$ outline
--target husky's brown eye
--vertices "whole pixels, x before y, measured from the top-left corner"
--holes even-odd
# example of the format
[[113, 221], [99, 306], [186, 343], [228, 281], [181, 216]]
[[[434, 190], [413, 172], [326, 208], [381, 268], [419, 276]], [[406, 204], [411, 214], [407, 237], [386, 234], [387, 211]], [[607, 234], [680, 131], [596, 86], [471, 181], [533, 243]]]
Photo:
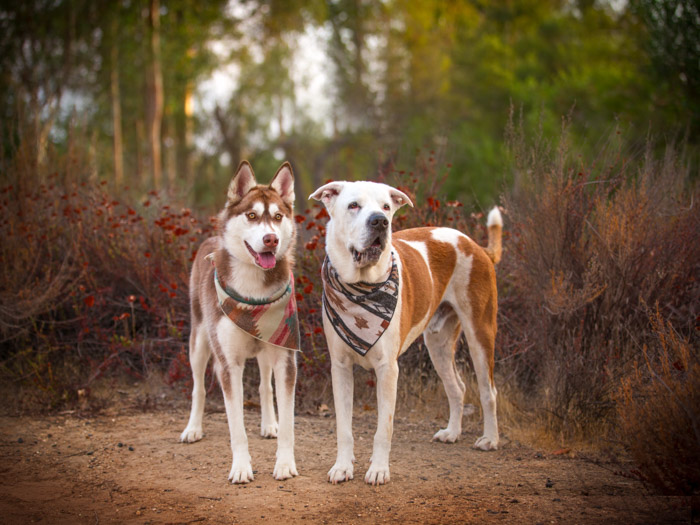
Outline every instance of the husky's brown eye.
[[388, 211], [389, 209], [390, 211], [390, 205], [388, 204], [384, 204], [383, 209]]
[[283, 217], [282, 214], [278, 213], [276, 215], [275, 213], [274, 219], [277, 221], [281, 221]]
[[352, 202], [348, 205], [348, 209], [355, 209], [359, 208], [359, 204], [356, 202]]
[[250, 220], [254, 220], [258, 217], [257, 216], [255, 212], [251, 212], [247, 214], [248, 219]]

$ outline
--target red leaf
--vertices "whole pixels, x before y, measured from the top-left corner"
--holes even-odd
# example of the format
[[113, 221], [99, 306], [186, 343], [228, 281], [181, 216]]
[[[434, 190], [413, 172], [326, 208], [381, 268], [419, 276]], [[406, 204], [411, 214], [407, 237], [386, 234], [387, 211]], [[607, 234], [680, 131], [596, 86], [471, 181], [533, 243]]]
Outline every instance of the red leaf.
[[84, 298], [84, 303], [85, 303], [87, 307], [93, 307], [94, 303], [95, 303], [95, 299], [93, 295], [91, 295]]

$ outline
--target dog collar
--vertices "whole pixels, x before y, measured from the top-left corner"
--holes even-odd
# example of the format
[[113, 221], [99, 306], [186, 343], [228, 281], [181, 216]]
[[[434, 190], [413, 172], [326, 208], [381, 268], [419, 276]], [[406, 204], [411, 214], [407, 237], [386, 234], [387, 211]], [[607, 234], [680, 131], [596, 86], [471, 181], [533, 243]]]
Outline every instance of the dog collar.
[[241, 297], [236, 294], [222, 281], [215, 267], [214, 272], [214, 283], [219, 304], [224, 314], [241, 329], [257, 339], [285, 349], [300, 351], [300, 333], [293, 275], [291, 271], [288, 284], [269, 298], [259, 299]]
[[399, 289], [399, 273], [392, 251], [392, 263], [387, 280], [382, 283], [343, 283], [327, 256], [322, 266], [323, 300], [324, 309], [332, 326], [340, 338], [357, 353], [364, 356], [370, 350], [383, 334], [389, 325], [397, 305]]

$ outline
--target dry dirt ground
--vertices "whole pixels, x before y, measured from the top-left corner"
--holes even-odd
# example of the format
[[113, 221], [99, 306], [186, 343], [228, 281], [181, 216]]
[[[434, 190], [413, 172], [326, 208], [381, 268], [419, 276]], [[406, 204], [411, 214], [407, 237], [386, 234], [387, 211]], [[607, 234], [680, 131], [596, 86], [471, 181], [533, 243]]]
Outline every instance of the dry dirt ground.
[[180, 401], [143, 408], [125, 402], [90, 417], [75, 411], [42, 416], [0, 417], [0, 522], [7, 524], [36, 522], [78, 524], [133, 523], [145, 524], [188, 523], [385, 523], [687, 523], [691, 513], [681, 501], [650, 495], [639, 483], [614, 473], [622, 467], [602, 460], [592, 461], [574, 452], [537, 450], [504, 438], [501, 450], [486, 453], [471, 449], [481, 424], [475, 418], [465, 421], [466, 428], [461, 440], [452, 446], [429, 441], [443, 420], [438, 414], [397, 415], [393, 442], [390, 484], [377, 488], [362, 482], [371, 452], [375, 412], [359, 411], [354, 420], [357, 460], [354, 480], [335, 486], [326, 483], [326, 474], [335, 459], [335, 421], [331, 414], [296, 416], [296, 457], [300, 476], [280, 483], [272, 478], [276, 441], [259, 437], [259, 411], [253, 406], [246, 411], [246, 424], [256, 480], [247, 485], [231, 485], [227, 480], [231, 459], [226, 421], [221, 405], [208, 401], [204, 440], [188, 446], [177, 441], [187, 421], [188, 405]]

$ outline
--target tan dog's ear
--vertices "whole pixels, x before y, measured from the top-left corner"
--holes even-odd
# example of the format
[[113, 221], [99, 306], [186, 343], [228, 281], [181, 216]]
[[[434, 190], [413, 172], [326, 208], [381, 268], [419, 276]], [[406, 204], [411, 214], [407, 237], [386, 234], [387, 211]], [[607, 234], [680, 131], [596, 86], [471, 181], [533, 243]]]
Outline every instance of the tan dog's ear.
[[252, 167], [249, 162], [245, 160], [240, 163], [236, 173], [229, 186], [227, 195], [229, 203], [236, 203], [242, 199], [249, 191], [257, 185]]
[[328, 208], [343, 189], [345, 182], [341, 181], [336, 182], [331, 182], [319, 188], [309, 196], [309, 199], [314, 199], [322, 202]]
[[410, 207], [414, 207], [414, 206], [410, 198], [404, 193], [394, 188], [390, 188], [390, 195], [393, 202], [397, 209], [401, 207], [407, 203]]
[[282, 198], [284, 202], [292, 206], [294, 205], [295, 196], [294, 187], [294, 178], [292, 168], [288, 161], [281, 165], [270, 184], [269, 187], [277, 192]]

